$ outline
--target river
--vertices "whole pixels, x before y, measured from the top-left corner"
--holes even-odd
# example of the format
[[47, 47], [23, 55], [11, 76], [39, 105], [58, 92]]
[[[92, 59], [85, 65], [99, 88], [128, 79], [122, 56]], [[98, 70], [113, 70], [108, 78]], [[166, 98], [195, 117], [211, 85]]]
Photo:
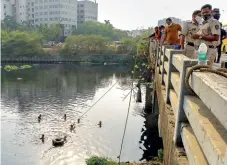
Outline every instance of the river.
[[[85, 164], [86, 159], [94, 155], [108, 157], [116, 161], [119, 154], [120, 147], [129, 101], [129, 96], [123, 101], [126, 94], [130, 91], [131, 85], [130, 67], [126, 66], [88, 66], [68, 64], [68, 65], [59, 64], [57, 65], [32, 65], [33, 68], [7, 72], [2, 67], [1, 88], [1, 156], [2, 165], [81, 165]], [[156, 142], [160, 140], [157, 136], [157, 131], [151, 130], [148, 147], [152, 146], [149, 153], [141, 141], [141, 136], [146, 135], [145, 140], [149, 137], [147, 130], [146, 117], [144, 110], [145, 88], [142, 89], [143, 97], [143, 103], [136, 103], [134, 97], [132, 98], [130, 111], [124, 143], [121, 157], [121, 161], [138, 161], [143, 157], [153, 156], [161, 146]], [[67, 136], [67, 143], [62, 147], [52, 147], [52, 138]], [[76, 120], [107, 91], [115, 82], [116, 84], [93, 108], [84, 115], [79, 125]], [[76, 125], [75, 131], [70, 131], [69, 126], [75, 121]], [[43, 144], [40, 138], [43, 133], [45, 136], [45, 141]], [[40, 113], [42, 117], [40, 124], [37, 119]], [[98, 126], [99, 121], [102, 121], [102, 128]], [[67, 116], [67, 120], [62, 119], [65, 113]]]

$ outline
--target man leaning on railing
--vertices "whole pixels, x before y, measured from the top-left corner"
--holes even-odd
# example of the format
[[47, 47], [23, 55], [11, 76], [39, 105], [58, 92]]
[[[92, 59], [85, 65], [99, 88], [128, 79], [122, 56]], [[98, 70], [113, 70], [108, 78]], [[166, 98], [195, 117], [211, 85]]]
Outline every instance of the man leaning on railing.
[[166, 44], [170, 45], [174, 45], [176, 49], [179, 49], [180, 45], [179, 44], [179, 33], [178, 35], [179, 31], [183, 30], [182, 29], [181, 26], [178, 24], [173, 23], [171, 18], [167, 18], [166, 21], [167, 26], [165, 28], [165, 33], [162, 41], [161, 42], [162, 45], [166, 43]]

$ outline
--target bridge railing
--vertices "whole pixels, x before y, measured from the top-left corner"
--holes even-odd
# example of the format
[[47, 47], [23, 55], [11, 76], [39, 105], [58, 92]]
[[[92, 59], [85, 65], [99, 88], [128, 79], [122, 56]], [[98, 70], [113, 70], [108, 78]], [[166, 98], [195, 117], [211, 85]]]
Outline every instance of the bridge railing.
[[150, 56], [156, 56], [156, 74], [158, 74], [164, 87], [166, 95], [165, 96], [165, 100], [166, 104], [170, 104], [174, 112], [175, 122], [175, 128], [173, 140], [177, 146], [183, 144], [190, 164], [199, 164], [203, 165], [207, 164], [216, 165], [227, 165], [227, 150], [226, 152], [227, 144], [227, 79], [213, 73], [201, 72], [193, 72], [189, 80], [190, 86], [196, 94], [194, 97], [185, 86], [185, 77], [189, 68], [198, 64], [197, 60], [190, 59], [184, 55], [184, 51], [178, 50], [174, 50], [172, 46], [168, 45], [164, 46], [159, 46], [157, 43], [155, 48], [153, 42], [150, 47]]

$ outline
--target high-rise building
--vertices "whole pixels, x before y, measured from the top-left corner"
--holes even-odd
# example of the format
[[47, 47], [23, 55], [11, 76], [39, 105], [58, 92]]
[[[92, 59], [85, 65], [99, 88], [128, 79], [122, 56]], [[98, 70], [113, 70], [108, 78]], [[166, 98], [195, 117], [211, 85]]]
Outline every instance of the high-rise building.
[[38, 26], [42, 24], [45, 24], [49, 26], [52, 24], [56, 24], [60, 23], [63, 30], [64, 35], [66, 36], [70, 34], [71, 34], [73, 28], [77, 26], [77, 0], [2, 0], [1, 5], [2, 11], [1, 15], [1, 19], [4, 19], [6, 15], [13, 16], [15, 16], [17, 23], [21, 23], [25, 22], [29, 23], [34, 26]]
[[77, 12], [77, 18], [78, 22], [77, 22], [78, 24], [83, 23], [87, 21], [97, 21], [98, 19], [98, 2], [97, 4], [95, 0], [94, 2], [88, 0], [84, 0], [82, 1], [78, 1], [77, 8], [78, 9]]
[[16, 6], [15, 0], [1, 0], [1, 20], [3, 20], [7, 15], [10, 16], [15, 16], [16, 14], [16, 8], [15, 4]]

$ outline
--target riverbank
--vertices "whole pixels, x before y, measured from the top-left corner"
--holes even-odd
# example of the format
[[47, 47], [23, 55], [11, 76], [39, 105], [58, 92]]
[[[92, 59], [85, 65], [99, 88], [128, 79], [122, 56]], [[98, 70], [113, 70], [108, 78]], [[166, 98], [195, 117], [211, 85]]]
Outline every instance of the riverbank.
[[[93, 156], [93, 157], [90, 158], [86, 160], [87, 165], [98, 165], [96, 164], [101, 165], [119, 165], [119, 164], [119, 163], [115, 161], [109, 160], [105, 158]], [[161, 165], [161, 163], [158, 157], [154, 157], [151, 161], [140, 163], [127, 162], [123, 163], [125, 162], [120, 163], [120, 164], [121, 165]]]
[[63, 56], [53, 56], [35, 57], [19, 57], [15, 58], [11, 57], [2, 57], [1, 62], [4, 63], [70, 63], [68, 62], [77, 63], [83, 63], [90, 64], [95, 63], [104, 64], [102, 63], [111, 64], [119, 64], [132, 63], [133, 59], [133, 56], [131, 55], [126, 55], [108, 54], [95, 54], [93, 55], [81, 55], [71, 56], [67, 55]]

